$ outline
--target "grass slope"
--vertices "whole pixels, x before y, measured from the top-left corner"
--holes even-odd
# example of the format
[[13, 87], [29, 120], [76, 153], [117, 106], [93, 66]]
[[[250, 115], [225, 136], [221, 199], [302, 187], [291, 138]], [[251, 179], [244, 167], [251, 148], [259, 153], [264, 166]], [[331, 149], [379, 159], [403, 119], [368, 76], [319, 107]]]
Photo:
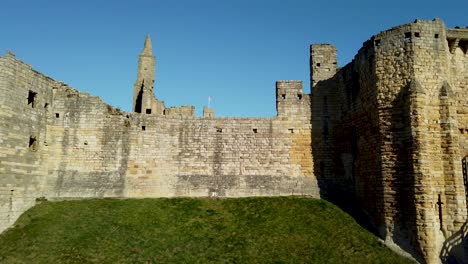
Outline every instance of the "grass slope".
[[306, 198], [279, 197], [275, 198], [208, 199], [177, 198], [173, 199], [140, 199], [118, 200], [107, 199], [78, 201], [46, 202], [37, 205], [23, 214], [13, 228], [0, 235], [0, 263], [7, 263], [412, 263], [396, 255], [378, 242], [376, 238], [362, 228], [348, 215], [326, 201]]

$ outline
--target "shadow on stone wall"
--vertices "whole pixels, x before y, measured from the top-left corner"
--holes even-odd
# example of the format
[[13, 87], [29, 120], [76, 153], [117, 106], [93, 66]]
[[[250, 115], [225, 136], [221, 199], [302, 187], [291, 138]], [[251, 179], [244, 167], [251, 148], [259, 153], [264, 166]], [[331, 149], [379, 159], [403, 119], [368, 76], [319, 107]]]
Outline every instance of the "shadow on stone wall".
[[[320, 191], [320, 197], [329, 201], [336, 205], [349, 214], [362, 226], [373, 233], [379, 235], [378, 230], [371, 219], [372, 219], [360, 203], [356, 191], [356, 179], [356, 162], [359, 157], [359, 150], [357, 143], [359, 132], [353, 119], [351, 111], [340, 116], [342, 118], [337, 118], [337, 111], [342, 111], [343, 103], [336, 92], [342, 92], [339, 87], [344, 87], [343, 79], [346, 79], [347, 71], [342, 69], [333, 78], [318, 82], [311, 92], [312, 154], [314, 162], [314, 175], [316, 176]], [[375, 197], [373, 203], [377, 204], [382, 201], [382, 197]], [[349, 93], [348, 99], [352, 98], [351, 91], [346, 91], [347, 95]], [[381, 219], [377, 222], [383, 221], [383, 214]]]
[[414, 144], [414, 139], [412, 131], [411, 103], [410, 99], [411, 93], [416, 92], [416, 83], [413, 81], [401, 88], [396, 97], [392, 103], [392, 108], [388, 110], [391, 118], [391, 125], [388, 132], [391, 137], [391, 149], [386, 154], [395, 156], [393, 168], [386, 168], [386, 182], [388, 190], [393, 192], [393, 198], [389, 198], [387, 206], [394, 204], [394, 207], [389, 209], [395, 211], [390, 213], [393, 219], [393, 241], [420, 262], [424, 262], [421, 257], [423, 252], [414, 251], [421, 248], [418, 241], [416, 217], [417, 217], [416, 206], [415, 183], [415, 173], [413, 161], [413, 153], [418, 152], [418, 146]]
[[[318, 181], [321, 197], [333, 203], [348, 213], [363, 227], [383, 239], [391, 237], [394, 242], [420, 262], [424, 262], [419, 251], [420, 246], [417, 239], [415, 192], [415, 174], [413, 165], [414, 139], [412, 135], [410, 95], [412, 87], [410, 83], [401, 89], [388, 109], [380, 109], [369, 107], [369, 105], [378, 106], [377, 93], [367, 92], [376, 88], [370, 84], [360, 83], [359, 76], [355, 76], [353, 65], [340, 70], [333, 78], [318, 83], [311, 91], [312, 149], [314, 162], [314, 173]], [[348, 166], [344, 160], [343, 156], [348, 156]], [[359, 93], [366, 92], [365, 99]], [[346, 109], [345, 104], [353, 105]], [[346, 98], [340, 94], [347, 93]], [[385, 126], [381, 118], [386, 122]]]
[[440, 258], [443, 264], [447, 264], [464, 263], [468, 263], [468, 223], [465, 223], [459, 231], [455, 233], [443, 243], [443, 246], [440, 254]]

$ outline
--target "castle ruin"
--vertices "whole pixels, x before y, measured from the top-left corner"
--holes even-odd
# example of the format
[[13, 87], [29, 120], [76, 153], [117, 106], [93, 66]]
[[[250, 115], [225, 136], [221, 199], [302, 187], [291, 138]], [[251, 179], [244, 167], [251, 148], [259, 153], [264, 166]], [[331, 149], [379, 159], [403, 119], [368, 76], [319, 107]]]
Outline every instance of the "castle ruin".
[[345, 201], [351, 202], [361, 210], [381, 238], [391, 245], [398, 245], [420, 262], [431, 263], [458, 261], [468, 263], [467, 181], [468, 131], [468, 28], [448, 29], [440, 19], [429, 21], [418, 20], [377, 34], [364, 43], [352, 62], [341, 68], [337, 67], [336, 48], [328, 44], [310, 45], [310, 93], [304, 93], [301, 81], [276, 81], [276, 116], [269, 118], [216, 118], [213, 109], [204, 107], [203, 117], [196, 117], [192, 106], [168, 107], [154, 95], [155, 61], [149, 36], [139, 58], [132, 113], [127, 113], [106, 104], [99, 98], [76, 90], [36, 71], [9, 52], [0, 59], [0, 232], [10, 227], [21, 213], [34, 205], [37, 198], [66, 199], [112, 197], [127, 198], [187, 196], [192, 197], [232, 197], [302, 195], [328, 199], [339, 204]]

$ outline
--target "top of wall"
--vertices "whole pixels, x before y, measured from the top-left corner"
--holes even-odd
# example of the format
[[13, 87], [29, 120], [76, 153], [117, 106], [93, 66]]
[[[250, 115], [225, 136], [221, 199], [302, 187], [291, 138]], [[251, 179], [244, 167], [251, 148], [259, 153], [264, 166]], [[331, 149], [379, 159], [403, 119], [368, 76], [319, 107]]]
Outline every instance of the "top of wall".
[[[458, 39], [464, 41], [468, 40], [468, 28], [463, 28], [447, 29], [442, 20], [436, 18], [433, 20], [415, 20], [414, 22], [394, 27], [388, 30], [383, 31], [373, 36], [369, 39], [365, 41], [353, 60], [354, 61], [356, 57], [363, 53], [367, 53], [370, 49], [374, 49], [375, 45], [379, 45], [378, 41], [382, 41], [387, 38], [401, 33], [402, 30], [409, 29], [416, 26], [420, 28], [435, 26], [441, 26], [446, 29], [445, 36], [449, 39]], [[203, 119], [204, 117], [193, 116], [194, 110], [193, 106], [183, 106], [181, 107], [168, 107], [167, 112], [172, 114], [163, 115], [164, 118], [181, 119]], [[34, 72], [39, 75], [52, 81], [57, 83], [57, 86], [67, 87], [67, 89], [71, 89], [70, 93], [86, 94], [77, 91], [64, 83], [55, 80], [33, 69], [32, 66], [16, 58], [12, 52], [8, 51], [5, 57], [0, 57], [1, 58], [10, 59]], [[259, 119], [265, 119], [286, 118], [284, 117], [258, 118], [242, 117], [243, 118], [236, 117], [211, 117], [218, 120], [231, 120], [236, 119], [240, 120]], [[118, 109], [116, 112], [122, 113], [123, 116], [136, 116], [141, 114], [142, 118], [145, 114], [128, 113]], [[301, 81], [289, 80], [284, 80], [280, 81], [277, 81], [277, 84], [298, 83]], [[326, 46], [330, 44], [320, 44]], [[352, 62], [345, 66], [346, 68]], [[401, 38], [405, 38], [403, 34]]]
[[[382, 31], [379, 33], [374, 35], [362, 44], [364, 45], [359, 49], [353, 60], [361, 54], [379, 45], [379, 41], [388, 38], [395, 36], [397, 34], [401, 34], [401, 31], [417, 28], [420, 30], [424, 28], [437, 27], [441, 27], [445, 28], [445, 34], [448, 39], [456, 39], [464, 40], [468, 39], [468, 27], [464, 28], [457, 27], [455, 28], [447, 28], [443, 21], [437, 17], [432, 20], [423, 20], [417, 19], [413, 22], [393, 27], [387, 30]], [[406, 36], [402, 35], [402, 39]]]

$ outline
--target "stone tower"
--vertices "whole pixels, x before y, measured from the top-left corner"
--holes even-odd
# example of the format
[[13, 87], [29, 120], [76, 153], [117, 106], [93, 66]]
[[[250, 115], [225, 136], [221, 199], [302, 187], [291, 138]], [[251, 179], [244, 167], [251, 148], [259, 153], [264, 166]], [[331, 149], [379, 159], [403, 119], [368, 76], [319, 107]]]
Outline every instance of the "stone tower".
[[139, 113], [143, 113], [152, 114], [153, 102], [155, 98], [153, 89], [155, 78], [155, 65], [156, 61], [153, 55], [152, 50], [152, 45], [150, 36], [148, 35], [145, 41], [143, 50], [139, 56], [137, 79], [134, 86], [133, 111]]
[[310, 70], [311, 88], [315, 87], [318, 82], [330, 79], [336, 74], [337, 70], [337, 57], [336, 55], [337, 51], [335, 45], [325, 44], [314, 44], [310, 46]]

